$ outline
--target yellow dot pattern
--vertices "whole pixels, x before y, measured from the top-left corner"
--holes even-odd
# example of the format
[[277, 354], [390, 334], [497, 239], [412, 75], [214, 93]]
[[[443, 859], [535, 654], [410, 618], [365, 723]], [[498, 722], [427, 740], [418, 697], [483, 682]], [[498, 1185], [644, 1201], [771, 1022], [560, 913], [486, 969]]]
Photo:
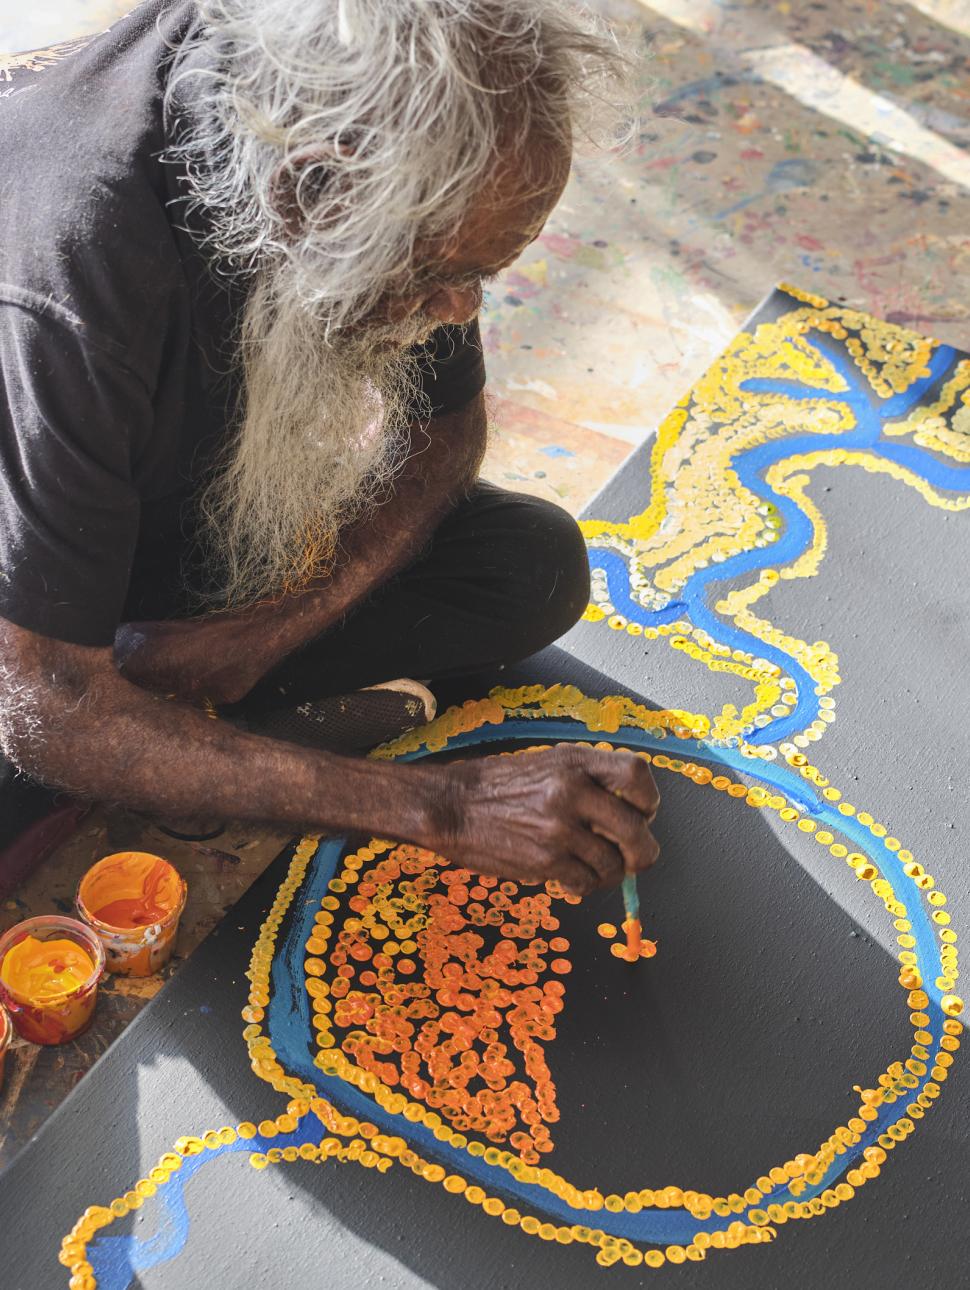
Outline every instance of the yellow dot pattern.
[[[651, 451], [648, 508], [623, 522], [592, 520], [582, 522], [593, 568], [592, 597], [584, 618], [634, 636], [660, 640], [709, 670], [736, 676], [750, 686], [750, 701], [696, 716], [717, 739], [742, 738], [755, 725], [783, 715], [795, 701], [794, 682], [775, 665], [727, 645], [686, 621], [654, 627], [631, 621], [612, 605], [606, 577], [596, 566], [596, 548], [609, 548], [627, 561], [631, 596], [649, 613], [664, 609], [697, 571], [758, 547], [769, 551], [783, 527], [777, 508], [745, 488], [734, 469], [734, 458], [747, 450], [785, 438], [849, 433], [856, 425], [849, 406], [824, 396], [845, 393], [845, 381], [810, 339], [812, 332], [839, 340], [873, 391], [885, 400], [927, 374], [935, 343], [915, 333], [786, 285], [795, 306], [777, 319], [740, 333], [660, 426]], [[794, 502], [812, 526], [811, 543], [800, 555], [776, 568], [765, 568], [714, 604], [715, 611], [748, 635], [787, 654], [809, 674], [819, 696], [828, 696], [840, 682], [838, 655], [829, 641], [805, 642], [751, 611], [779, 583], [817, 575], [827, 547], [826, 521], [806, 491], [820, 468], [855, 468], [888, 476], [919, 493], [929, 505], [949, 512], [970, 509], [970, 496], [947, 495], [899, 464], [866, 450], [830, 449], [794, 453], [767, 469], [764, 479], [776, 493]], [[933, 401], [884, 426], [886, 436], [908, 436], [917, 444], [963, 464], [970, 459], [970, 360], [958, 364]], [[822, 395], [806, 400], [742, 388], [750, 378], [780, 378], [818, 389]], [[801, 748], [820, 738], [836, 714], [832, 699], [792, 740]], [[748, 745], [751, 755], [772, 756], [768, 745]]]

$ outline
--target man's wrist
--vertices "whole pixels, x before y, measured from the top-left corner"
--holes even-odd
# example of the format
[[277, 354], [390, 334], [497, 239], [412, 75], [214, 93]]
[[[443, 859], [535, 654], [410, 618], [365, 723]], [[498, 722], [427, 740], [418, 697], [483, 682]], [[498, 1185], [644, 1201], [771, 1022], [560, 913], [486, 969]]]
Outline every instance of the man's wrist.
[[448, 773], [441, 768], [395, 765], [391, 763], [326, 755], [319, 760], [314, 779], [312, 825], [322, 830], [363, 832], [431, 847], [448, 834], [443, 821], [448, 814]]

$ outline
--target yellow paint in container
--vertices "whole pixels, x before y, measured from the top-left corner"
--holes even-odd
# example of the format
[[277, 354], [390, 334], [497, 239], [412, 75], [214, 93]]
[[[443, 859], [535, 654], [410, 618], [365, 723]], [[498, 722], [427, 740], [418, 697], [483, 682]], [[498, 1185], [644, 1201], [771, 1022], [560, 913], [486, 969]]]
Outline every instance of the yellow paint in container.
[[14, 1028], [21, 1037], [37, 1044], [51, 1045], [69, 1041], [81, 1034], [91, 1021], [96, 1003], [98, 983], [104, 970], [105, 955], [99, 940], [89, 928], [75, 920], [53, 915], [35, 917], [14, 926], [0, 940], [0, 1001], [9, 1013]]
[[161, 857], [148, 853], [129, 851], [110, 855], [97, 862], [82, 878], [78, 888], [76, 903], [81, 918], [94, 930], [103, 946], [109, 971], [121, 975], [144, 977], [159, 971], [171, 955], [187, 893], [186, 883], [174, 866]]

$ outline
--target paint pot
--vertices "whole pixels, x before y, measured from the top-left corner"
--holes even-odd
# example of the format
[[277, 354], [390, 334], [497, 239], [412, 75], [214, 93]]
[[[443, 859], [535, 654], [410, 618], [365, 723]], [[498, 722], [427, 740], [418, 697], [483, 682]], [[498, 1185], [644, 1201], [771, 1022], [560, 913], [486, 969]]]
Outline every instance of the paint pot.
[[52, 915], [31, 918], [14, 926], [0, 938], [0, 1001], [9, 1013], [15, 1030], [23, 1038], [34, 1043], [48, 1045], [66, 1042], [79, 1036], [90, 1023], [96, 1003], [98, 983], [104, 971], [105, 955], [99, 940], [87, 926], [73, 919]]
[[76, 904], [79, 915], [96, 933], [104, 948], [108, 970], [119, 975], [142, 977], [158, 972], [171, 955], [187, 893], [186, 883], [176, 869], [165, 859], [149, 853], [130, 851], [110, 855], [97, 862], [82, 878], [78, 888]]
[[0, 1003], [0, 1093], [2, 1093], [6, 1053], [13, 1035], [13, 1027], [9, 1015], [3, 1005]]

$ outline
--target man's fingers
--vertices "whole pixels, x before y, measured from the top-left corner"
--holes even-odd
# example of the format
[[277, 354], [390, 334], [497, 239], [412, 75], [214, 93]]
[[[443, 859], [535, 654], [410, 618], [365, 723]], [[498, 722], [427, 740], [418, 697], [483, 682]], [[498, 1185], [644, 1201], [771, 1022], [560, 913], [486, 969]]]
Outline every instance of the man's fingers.
[[659, 853], [659, 847], [652, 833], [647, 816], [614, 793], [601, 790], [591, 796], [587, 805], [588, 820], [590, 828], [616, 845], [621, 853], [625, 870], [629, 873], [637, 873], [649, 868], [655, 863]]
[[600, 885], [598, 872], [579, 855], [575, 857], [561, 860], [556, 864], [554, 872], [550, 876], [556, 879], [564, 889], [575, 895], [584, 896], [588, 895]]
[[625, 867], [625, 860], [623, 854], [614, 841], [601, 834], [585, 829], [577, 830], [573, 846], [574, 853], [595, 873], [598, 887], [610, 887], [618, 885], [623, 878]]
[[632, 753], [622, 750], [612, 751], [590, 750], [592, 755], [585, 768], [590, 776], [603, 787], [619, 794], [650, 821], [655, 817], [660, 802], [660, 795], [653, 776], [646, 761]]

